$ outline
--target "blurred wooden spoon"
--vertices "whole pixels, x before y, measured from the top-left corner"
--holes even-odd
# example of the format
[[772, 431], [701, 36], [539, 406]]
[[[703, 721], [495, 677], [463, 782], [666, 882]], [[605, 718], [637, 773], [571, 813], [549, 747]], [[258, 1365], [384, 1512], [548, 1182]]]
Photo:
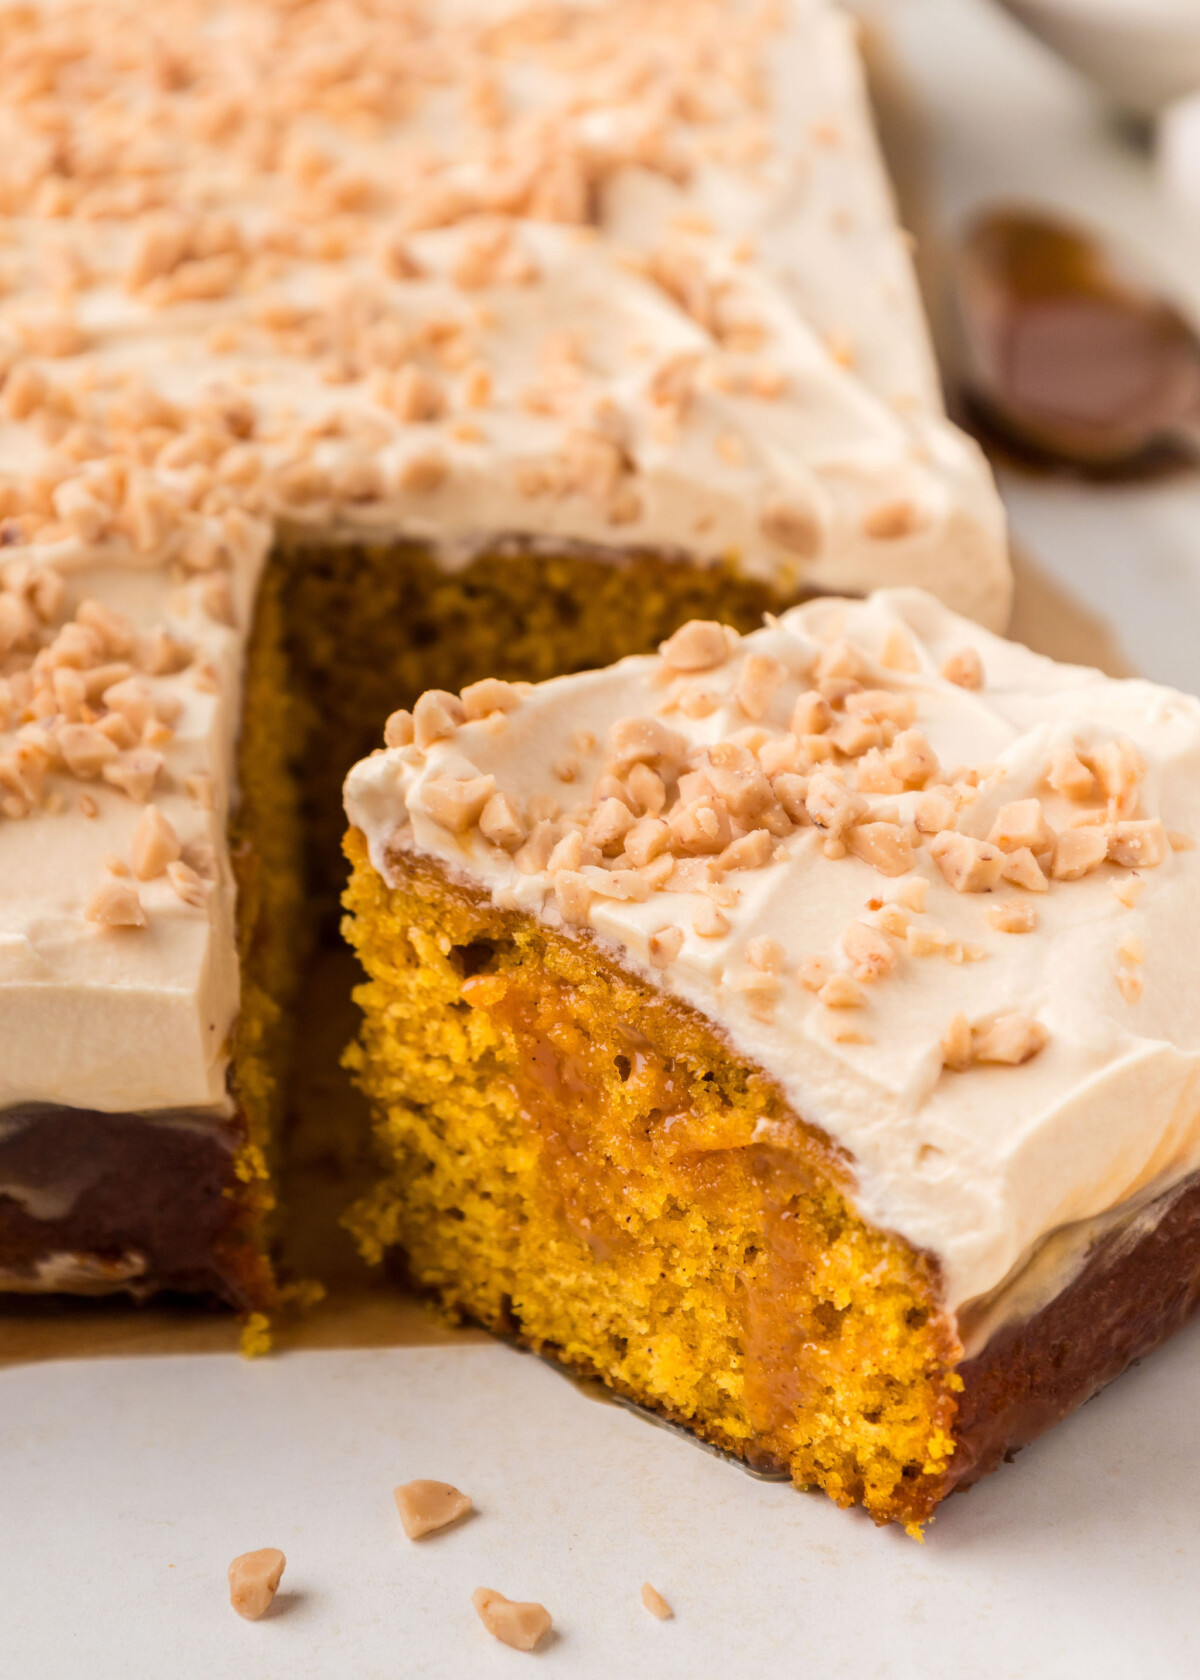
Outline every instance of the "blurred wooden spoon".
[[958, 256], [956, 298], [965, 385], [969, 401], [998, 433], [1052, 460], [1093, 469], [1119, 470], [1172, 447], [1200, 459], [1200, 339], [1183, 315], [1131, 266], [1086, 231], [1039, 212], [1003, 208], [985, 213], [970, 226]]

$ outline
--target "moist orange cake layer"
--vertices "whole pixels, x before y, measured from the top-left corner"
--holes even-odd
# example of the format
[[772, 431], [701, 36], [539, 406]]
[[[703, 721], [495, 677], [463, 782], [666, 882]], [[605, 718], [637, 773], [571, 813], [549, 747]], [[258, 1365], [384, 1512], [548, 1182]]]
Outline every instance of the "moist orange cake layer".
[[353, 1230], [370, 1258], [401, 1246], [415, 1279], [451, 1308], [551, 1355], [761, 1468], [785, 1468], [799, 1486], [819, 1486], [842, 1505], [860, 1501], [879, 1520], [923, 1521], [938, 1498], [953, 1445], [957, 1344], [937, 1306], [937, 1272], [923, 1255], [857, 1217], [846, 1199], [850, 1173], [826, 1139], [791, 1112], [770, 1080], [734, 1052], [702, 1017], [621, 969], [584, 936], [567, 937], [520, 913], [501, 912], [421, 859], [398, 860], [404, 881], [389, 889], [370, 866], [361, 837], [351, 832], [347, 932], [370, 976], [356, 994], [366, 1021], [349, 1063], [374, 1105], [386, 1176], [352, 1216]]

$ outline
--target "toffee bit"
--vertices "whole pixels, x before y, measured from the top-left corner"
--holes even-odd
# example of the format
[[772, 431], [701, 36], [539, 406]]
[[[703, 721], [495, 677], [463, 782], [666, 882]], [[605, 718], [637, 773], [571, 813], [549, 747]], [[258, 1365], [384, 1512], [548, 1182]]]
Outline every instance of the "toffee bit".
[[1016, 934], [1034, 931], [1037, 925], [1037, 913], [1031, 904], [1021, 900], [1007, 900], [987, 908], [986, 914], [987, 919], [991, 926], [999, 931]]
[[1052, 755], [1045, 777], [1046, 784], [1052, 789], [1075, 801], [1082, 802], [1090, 798], [1094, 789], [1095, 779], [1091, 771], [1080, 759], [1074, 750], [1069, 748], [1058, 748]]
[[131, 860], [134, 874], [140, 881], [148, 881], [164, 873], [181, 855], [181, 846], [172, 824], [154, 804], [146, 806], [135, 828], [131, 844]]
[[228, 1570], [231, 1606], [243, 1619], [256, 1620], [262, 1617], [274, 1601], [286, 1564], [285, 1554], [276, 1548], [265, 1548], [235, 1557]]
[[898, 500], [879, 505], [868, 512], [863, 521], [863, 532], [871, 539], [881, 541], [899, 540], [912, 534], [920, 528], [921, 518], [919, 511], [911, 501]]
[[706, 899], [699, 908], [692, 922], [693, 932], [700, 938], [721, 938], [730, 931], [730, 922], [721, 909]]
[[833, 974], [823, 985], [819, 993], [820, 1000], [827, 1008], [836, 1010], [861, 1008], [866, 1003], [866, 996], [860, 984], [854, 979], [846, 975]]
[[940, 669], [942, 677], [957, 686], [970, 690], [981, 690], [984, 685], [984, 670], [981, 658], [977, 650], [970, 646], [964, 646], [949, 657]]
[[1039, 1054], [1048, 1041], [1048, 1032], [1042, 1024], [1033, 1018], [1016, 1013], [999, 1016], [985, 1026], [973, 1028], [973, 1054], [975, 1062], [1015, 1066], [1023, 1064]]
[[1178, 850], [1169, 836], [1159, 819], [1147, 821], [1118, 821], [1107, 830], [1107, 854], [1110, 860], [1125, 868], [1152, 868], [1160, 866], [1166, 859], [1169, 848]]
[[898, 824], [885, 821], [857, 823], [845, 836], [848, 851], [870, 865], [878, 872], [888, 877], [897, 877], [906, 874], [914, 865], [914, 851], [907, 832]]
[[1055, 834], [1045, 817], [1041, 802], [1033, 797], [1005, 805], [999, 811], [988, 835], [988, 841], [1008, 854], [1026, 848], [1036, 855], [1046, 852], [1054, 846]]
[[841, 942], [844, 953], [851, 963], [854, 976], [859, 981], [877, 980], [890, 974], [895, 967], [897, 954], [886, 934], [870, 924], [856, 921], [851, 923], [843, 932]]
[[1100, 866], [1108, 856], [1109, 842], [1106, 832], [1102, 828], [1081, 827], [1063, 831], [1055, 841], [1050, 869], [1051, 878], [1061, 881], [1076, 881]]
[[664, 968], [669, 966], [678, 958], [683, 942], [683, 932], [678, 926], [669, 925], [650, 936], [648, 949], [650, 962], [657, 967]]
[[1125, 908], [1132, 909], [1144, 891], [1146, 883], [1142, 877], [1135, 874], [1128, 877], [1123, 877], [1110, 881], [1110, 888], [1114, 895]]
[[147, 927], [147, 917], [135, 888], [124, 880], [114, 878], [103, 883], [92, 896], [85, 911], [86, 919], [106, 927], [139, 929]]
[[937, 835], [930, 844], [929, 851], [948, 883], [959, 893], [981, 893], [991, 891], [999, 882], [1005, 863], [1005, 854], [992, 844], [955, 832], [945, 832]]
[[1133, 969], [1123, 967], [1118, 970], [1118, 986], [1126, 1002], [1132, 1005], [1140, 1001], [1144, 991], [1144, 981], [1142, 976]]
[[533, 1651], [551, 1629], [553, 1620], [545, 1607], [537, 1602], [524, 1603], [510, 1600], [495, 1590], [480, 1587], [472, 1595], [472, 1603], [485, 1628], [497, 1640], [519, 1651]]
[[964, 1071], [969, 1067], [972, 1054], [972, 1032], [970, 1022], [964, 1014], [959, 1013], [953, 1017], [943, 1037], [941, 1045], [943, 1065], [955, 1071]]
[[385, 723], [384, 736], [385, 746], [391, 749], [399, 748], [413, 744], [415, 737], [414, 719], [411, 712], [405, 709], [400, 709], [390, 714]]
[[643, 1605], [656, 1619], [663, 1620], [673, 1619], [674, 1613], [672, 1607], [663, 1596], [647, 1581], [641, 1588], [641, 1600]]
[[717, 622], [693, 620], [684, 625], [660, 645], [659, 651], [667, 666], [675, 672], [694, 673], [713, 669], [725, 663], [730, 651], [724, 627]]
[[451, 1484], [429, 1479], [416, 1479], [394, 1489], [394, 1498], [404, 1532], [410, 1540], [417, 1540], [430, 1533], [438, 1531], [463, 1518], [473, 1510], [472, 1499]]

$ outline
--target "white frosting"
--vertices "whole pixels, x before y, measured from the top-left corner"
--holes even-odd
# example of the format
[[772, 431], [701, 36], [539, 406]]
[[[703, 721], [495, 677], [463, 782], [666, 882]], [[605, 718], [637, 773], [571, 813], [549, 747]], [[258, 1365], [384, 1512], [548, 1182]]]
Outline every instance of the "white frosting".
[[[119, 1110], [224, 1105], [229, 1036], [238, 1009], [233, 886], [226, 845], [245, 636], [264, 556], [279, 520], [326, 536], [374, 531], [429, 539], [449, 568], [502, 535], [724, 559], [783, 586], [859, 591], [883, 582], [919, 582], [988, 624], [1004, 620], [1009, 586], [1000, 506], [981, 456], [944, 418], [907, 253], [876, 152], [849, 23], [823, 0], [791, 0], [777, 11], [736, 0], [622, 0], [528, 8], [509, 0], [362, 7], [318, 0], [299, 11], [258, 0], [44, 0], [6, 13], [0, 40], [0, 562], [54, 568], [68, 579], [67, 617], [87, 597], [113, 606], [143, 632], [166, 625], [215, 668], [215, 691], [186, 674], [153, 681], [186, 702], [152, 797], [184, 842], [214, 848], [217, 881], [204, 907], [183, 903], [161, 876], [138, 887], [149, 926], [123, 931], [84, 919], [107, 856], [126, 857], [141, 808], [102, 781], [83, 784], [99, 814], [79, 815], [80, 784], [53, 767], [33, 815], [0, 821], [0, 1106], [36, 1099]], [[205, 584], [229, 579], [237, 628], [213, 616]], [[213, 776], [213, 810], [186, 792], [195, 770]], [[32, 644], [2, 660], [4, 676], [29, 664]], [[0, 761], [12, 747], [20, 715], [0, 735]]]
[[[143, 632], [164, 626], [188, 642], [216, 675], [197, 686], [197, 666], [173, 676], [142, 677], [153, 691], [181, 705], [152, 797], [185, 848], [207, 847], [215, 874], [204, 907], [183, 903], [164, 875], [135, 885], [148, 920], [145, 928], [110, 928], [85, 919], [86, 906], [109, 875], [105, 859], [129, 861], [132, 837], [146, 807], [102, 780], [79, 781], [61, 769], [46, 776], [42, 805], [20, 820], [0, 820], [0, 1109], [31, 1101], [118, 1111], [211, 1107], [227, 1112], [226, 1069], [239, 992], [235, 939], [235, 890], [227, 843], [231, 770], [239, 719], [242, 636], [204, 613], [195, 586], [172, 589], [166, 573], [94, 566], [67, 577], [66, 615], [84, 598], [101, 601]], [[250, 616], [254, 578], [249, 562], [241, 575], [240, 621]], [[210, 778], [212, 809], [188, 787], [197, 773]], [[0, 737], [5, 746], [17, 739], [10, 730]], [[85, 817], [80, 798], [95, 812]]]
[[[1003, 624], [1010, 594], [1000, 506], [980, 452], [944, 419], [912, 271], [876, 151], [848, 21], [824, 0], [794, 0], [775, 11], [730, 0], [564, 3], [542, 43], [518, 0], [352, 13], [326, 0], [297, 20], [266, 5], [185, 0], [152, 9], [128, 0], [42, 0], [43, 34], [88, 44], [92, 76], [63, 77], [63, 94], [105, 167], [75, 198], [29, 129], [25, 104], [0, 105], [0, 158], [25, 153], [9, 184], [11, 256], [0, 246], [0, 356], [73, 389], [132, 374], [188, 411], [212, 391], [233, 389], [252, 404], [263, 478], [221, 498], [317, 526], [413, 533], [444, 545], [451, 558], [507, 532], [731, 559], [748, 574], [825, 591], [859, 592], [888, 583], [918, 583], [985, 623]], [[202, 258], [156, 274], [144, 251], [164, 220], [199, 250], [224, 244], [231, 280], [211, 298], [168, 302]], [[0, 460], [15, 477], [47, 467], [36, 419], [0, 421]], [[406, 423], [394, 376], [405, 363], [437, 381], [440, 417]], [[541, 205], [554, 180], [516, 186], [513, 173], [568, 167], [595, 203]], [[345, 57], [343, 124], [314, 95], [314, 56]], [[181, 49], [192, 81], [168, 95], [148, 92], [148, 70]], [[371, 117], [371, 57], [398, 80], [397, 109]], [[80, 335], [76, 353], [39, 355], [47, 315]], [[87, 538], [52, 526], [32, 533], [40, 550], [78, 551]], [[251, 127], [262, 72], [275, 94], [269, 140]], [[144, 214], [96, 217], [123, 190], [150, 203]], [[482, 78], [502, 114], [489, 126], [470, 115]], [[582, 439], [618, 446], [616, 464], [578, 459]], [[398, 241], [416, 274], [396, 280], [383, 255]], [[152, 474], [178, 494], [189, 469], [156, 463]], [[308, 254], [324, 233], [342, 252], [334, 266]], [[119, 516], [102, 529], [107, 549], [129, 545]], [[66, 194], [77, 219], [35, 212]], [[194, 533], [209, 513], [204, 497], [180, 524]], [[100, 400], [81, 396], [82, 409], [104, 435]], [[436, 482], [405, 469], [434, 457]], [[487, 395], [466, 393], [472, 373], [488, 380]], [[218, 97], [232, 113], [213, 135]]]
[[[1108, 1211], [1152, 1186], [1159, 1190], [1200, 1164], [1200, 1021], [1194, 936], [1200, 904], [1200, 851], [1169, 849], [1159, 865], [1138, 871], [1142, 893], [1131, 908], [1116, 895], [1134, 876], [1111, 862], [1040, 892], [955, 892], [917, 832], [913, 872], [890, 880], [857, 856], [827, 857], [818, 829], [799, 826], [764, 867], [724, 875], [737, 894], [724, 937], [698, 937], [691, 924], [706, 901], [700, 892], [654, 891], [644, 903], [594, 897], [589, 926], [634, 970], [700, 1010], [776, 1080], [798, 1114], [823, 1128], [853, 1156], [863, 1214], [939, 1257], [952, 1309], [996, 1289], [1049, 1232]], [[959, 832], [984, 839], [1002, 805], [1036, 796], [1060, 833], [1082, 809], [1048, 790], [1042, 779], [1053, 749], [1073, 746], [1086, 758], [1105, 742], [1133, 742], [1145, 763], [1138, 820], [1160, 819], [1176, 835], [1200, 836], [1200, 702], [1143, 681], [1113, 681], [1092, 670], [1056, 664], [975, 627], [917, 591], [882, 591], [861, 604], [826, 599], [800, 607], [751, 637], [722, 669], [673, 681], [660, 658], [638, 658], [533, 688], [500, 725], [467, 721], [451, 739], [381, 751], [354, 768], [345, 789], [349, 819], [367, 835], [374, 867], [394, 883], [399, 852], [412, 848], [487, 889], [497, 904], [563, 923], [549, 871], [527, 873], [476, 829], [453, 835], [427, 815], [424, 792], [434, 777], [485, 774], [518, 802], [549, 794], [569, 805], [601, 770], [609, 728], [620, 719], [656, 713], [691, 744], [690, 765], [707, 745], [748, 730], [731, 692], [748, 654], [772, 655], [790, 672], [757, 728], [780, 739], [819, 650], [844, 635], [875, 663], [869, 682], [916, 696], [917, 722], [944, 767], [971, 766], [985, 773], [958, 815]], [[854, 920], [877, 923], [879, 901], [903, 902], [915, 875], [929, 884], [916, 930], [939, 928], [976, 960], [913, 954], [900, 938], [894, 971], [864, 987], [865, 1008], [829, 1009], [794, 978], [803, 959], [822, 954], [846, 969], [839, 940]], [[944, 1069], [942, 1039], [959, 1013], [975, 1023], [1011, 1013], [1037, 1020], [1049, 1035], [1044, 1049], [1022, 1065]], [[739, 986], [752, 973], [753, 941], [768, 937], [783, 947], [777, 1007], [764, 1013]], [[939, 675], [945, 661], [966, 646], [978, 650], [987, 681], [981, 690], [965, 690]], [[1037, 927], [1021, 934], [997, 931], [986, 911], [1014, 898], [1034, 907]], [[898, 630], [912, 634], [919, 668], [911, 673], [879, 664]], [[874, 813], [911, 821], [919, 794], [866, 795]], [[651, 965], [650, 937], [670, 926], [683, 930], [680, 952], [665, 968]], [[699, 683], [719, 700], [710, 716], [689, 719], [678, 700]], [[571, 754], [580, 762], [577, 780], [566, 787], [551, 768]], [[829, 1035], [849, 1022], [867, 1042], [837, 1042]], [[1121, 971], [1145, 983], [1139, 1000], [1126, 999]], [[596, 738], [594, 753], [580, 753], [581, 730]]]

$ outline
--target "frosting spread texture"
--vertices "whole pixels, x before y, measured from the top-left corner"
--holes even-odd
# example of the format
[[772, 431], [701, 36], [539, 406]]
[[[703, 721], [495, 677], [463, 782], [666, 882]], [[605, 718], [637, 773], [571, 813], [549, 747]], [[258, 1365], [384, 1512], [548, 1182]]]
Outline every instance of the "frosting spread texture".
[[788, 587], [859, 592], [884, 583], [920, 583], [986, 623], [1004, 622], [1009, 584], [999, 504], [979, 451], [944, 419], [909, 259], [876, 152], [848, 19], [822, 0], [566, 0], [554, 5], [258, 0], [178, 0], [150, 9], [126, 0], [47, 0], [0, 10], [0, 209], [11, 221], [0, 250], [0, 510], [9, 547], [60, 556], [90, 548], [207, 568], [243, 540], [246, 515], [413, 534], [442, 544], [448, 565], [503, 533], [724, 559]]

